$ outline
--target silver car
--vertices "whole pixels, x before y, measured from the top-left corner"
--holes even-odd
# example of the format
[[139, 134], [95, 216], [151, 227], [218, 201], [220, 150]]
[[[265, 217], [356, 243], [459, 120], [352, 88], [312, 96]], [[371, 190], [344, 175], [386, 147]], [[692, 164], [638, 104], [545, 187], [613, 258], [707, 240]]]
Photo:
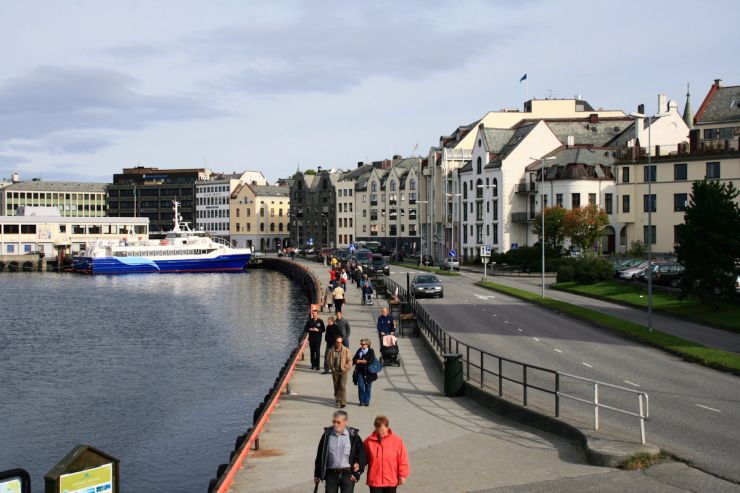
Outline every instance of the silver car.
[[459, 270], [460, 266], [459, 259], [455, 257], [448, 257], [442, 260], [441, 265], [442, 269], [447, 270]]
[[433, 297], [444, 298], [444, 290], [441, 282], [437, 276], [432, 274], [420, 274], [415, 276], [410, 285], [411, 294], [416, 298], [427, 297]]

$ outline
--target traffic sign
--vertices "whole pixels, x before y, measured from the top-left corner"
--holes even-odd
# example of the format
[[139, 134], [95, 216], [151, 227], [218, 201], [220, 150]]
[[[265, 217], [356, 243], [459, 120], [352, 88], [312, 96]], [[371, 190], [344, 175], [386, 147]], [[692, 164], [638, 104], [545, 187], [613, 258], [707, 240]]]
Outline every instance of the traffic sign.
[[485, 245], [480, 247], [480, 256], [483, 257], [490, 257], [491, 255], [492, 250], [491, 246]]
[[450, 249], [448, 253], [448, 256], [453, 258], [457, 256], [456, 250], [452, 249]]
[[512, 243], [511, 245], [511, 249], [513, 250], [518, 249], [519, 245], [518, 243]]
[[356, 249], [356, 247], [354, 243], [353, 243], [349, 245], [349, 248], [350, 252], [354, 252]]

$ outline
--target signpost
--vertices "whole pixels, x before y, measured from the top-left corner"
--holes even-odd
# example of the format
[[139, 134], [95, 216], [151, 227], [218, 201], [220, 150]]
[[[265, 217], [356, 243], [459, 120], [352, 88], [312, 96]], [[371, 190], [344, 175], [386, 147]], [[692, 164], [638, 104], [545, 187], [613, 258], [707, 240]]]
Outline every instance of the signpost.
[[450, 271], [454, 271], [454, 260], [457, 256], [457, 253], [455, 249], [450, 249], [448, 253], [449, 263], [450, 267]]
[[23, 469], [14, 469], [6, 471], [0, 472], [0, 493], [31, 493], [31, 482], [29, 474]]
[[492, 249], [490, 245], [485, 245], [480, 247], [480, 254], [482, 261], [484, 265], [484, 270], [482, 282], [486, 280], [487, 272], [487, 265], [489, 261], [491, 255]]
[[45, 493], [86, 493], [90, 492], [113, 493], [119, 493], [119, 463], [118, 459], [92, 447], [84, 445], [79, 445], [74, 448], [45, 475]]

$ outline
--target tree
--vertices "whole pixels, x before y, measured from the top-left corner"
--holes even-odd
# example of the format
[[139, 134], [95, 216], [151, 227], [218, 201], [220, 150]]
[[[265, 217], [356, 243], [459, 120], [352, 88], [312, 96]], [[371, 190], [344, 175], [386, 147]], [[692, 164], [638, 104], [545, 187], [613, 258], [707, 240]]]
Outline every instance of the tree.
[[[566, 214], [566, 210], [558, 205], [554, 207], [546, 207], [544, 213], [544, 239], [546, 247], [553, 251], [560, 251], [562, 248], [562, 244], [565, 238], [564, 222]], [[542, 241], [542, 214], [538, 213], [533, 220], [534, 231], [536, 235], [540, 237], [540, 241]]]
[[317, 171], [312, 169], [306, 169], [308, 170], [304, 171], [304, 175], [316, 175], [317, 173]]
[[717, 296], [734, 294], [735, 260], [740, 258], [740, 207], [737, 201], [738, 191], [731, 182], [723, 183], [712, 181], [698, 181], [693, 184], [689, 203], [685, 212], [684, 223], [678, 226], [678, 243], [676, 250], [679, 262], [683, 264], [685, 269], [681, 284], [681, 296], [695, 295], [704, 303], [717, 307]]
[[609, 224], [608, 217], [606, 213], [603, 209], [599, 209], [596, 205], [592, 204], [584, 207], [574, 208], [566, 212], [564, 219], [564, 231], [574, 245], [580, 248], [585, 252], [589, 252], [593, 251], [594, 246], [599, 239], [603, 236], [605, 227]]

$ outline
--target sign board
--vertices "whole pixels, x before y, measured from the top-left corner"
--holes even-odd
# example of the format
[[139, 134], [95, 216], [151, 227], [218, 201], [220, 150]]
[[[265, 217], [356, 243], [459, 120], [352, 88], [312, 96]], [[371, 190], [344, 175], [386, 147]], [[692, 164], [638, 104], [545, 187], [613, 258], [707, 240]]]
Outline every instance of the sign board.
[[307, 245], [312, 246], [314, 244], [314, 240], [311, 238], [307, 240]]
[[511, 245], [511, 249], [513, 250], [518, 249], [519, 246], [518, 243], [512, 243]]
[[106, 464], [101, 466], [77, 472], [61, 475], [59, 478], [59, 493], [87, 493], [91, 491], [107, 493], [112, 493], [113, 485], [113, 464]]
[[486, 245], [480, 247], [480, 256], [483, 257], [490, 257], [491, 255], [492, 250], [491, 246]]
[[457, 255], [456, 250], [452, 249], [450, 249], [448, 253], [448, 257], [455, 258]]
[[0, 472], [0, 493], [30, 493], [31, 490], [30, 477], [26, 471], [22, 469], [14, 469], [6, 471]]
[[349, 248], [350, 252], [354, 252], [356, 249], [356, 247], [354, 243], [353, 243], [349, 245]]

